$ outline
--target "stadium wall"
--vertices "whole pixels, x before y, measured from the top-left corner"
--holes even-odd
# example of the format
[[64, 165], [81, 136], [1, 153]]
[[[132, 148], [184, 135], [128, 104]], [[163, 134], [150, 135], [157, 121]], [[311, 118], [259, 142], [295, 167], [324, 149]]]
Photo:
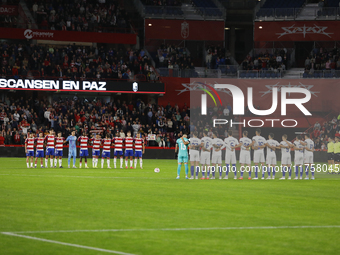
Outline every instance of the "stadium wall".
[[[145, 150], [145, 154], [143, 156], [144, 159], [175, 159], [175, 153], [174, 149], [162, 149], [155, 147], [154, 148]], [[24, 147], [17, 146], [15, 147], [5, 146], [7, 147], [0, 147], [0, 153], [1, 157], [18, 157], [22, 158], [25, 157], [25, 151]], [[318, 151], [314, 152], [314, 162], [327, 162], [327, 152], [325, 151]], [[64, 148], [63, 154], [65, 159], [68, 155], [68, 148]], [[279, 160], [281, 159], [281, 153], [280, 151], [276, 151], [278, 161]], [[93, 157], [92, 156], [92, 151], [90, 148], [89, 153], [89, 158]], [[236, 151], [236, 156], [238, 160], [239, 157], [239, 151]], [[226, 153], [222, 152], [222, 158], [224, 161], [225, 154]], [[294, 160], [294, 152], [291, 152], [292, 156], [292, 160]], [[113, 157], [113, 152], [112, 150], [111, 157], [112, 159]], [[79, 150], [78, 152], [78, 158], [79, 156]]]

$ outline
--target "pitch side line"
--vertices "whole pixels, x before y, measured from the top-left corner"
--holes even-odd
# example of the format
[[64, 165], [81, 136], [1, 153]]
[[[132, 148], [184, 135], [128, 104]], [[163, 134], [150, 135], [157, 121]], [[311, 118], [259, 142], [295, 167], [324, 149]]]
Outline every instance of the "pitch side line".
[[62, 242], [58, 241], [41, 238], [34, 237], [25, 235], [21, 235], [10, 232], [1, 232], [1, 234], [18, 237], [34, 240], [39, 241], [45, 242], [62, 245], [85, 249], [92, 250], [109, 253], [123, 255], [134, 255], [134, 254], [117, 251], [104, 249], [93, 247], [75, 244]]
[[223, 227], [201, 228], [171, 228], [149, 229], [109, 229], [87, 230], [57, 230], [35, 231], [13, 231], [9, 233], [21, 234], [38, 233], [66, 233], [89, 232], [130, 232], [163, 231], [193, 231], [216, 230], [254, 230], [259, 229], [257, 230], [266, 229], [307, 229], [330, 228], [340, 228], [340, 225], [328, 225], [324, 226], [265, 226], [243, 227]]

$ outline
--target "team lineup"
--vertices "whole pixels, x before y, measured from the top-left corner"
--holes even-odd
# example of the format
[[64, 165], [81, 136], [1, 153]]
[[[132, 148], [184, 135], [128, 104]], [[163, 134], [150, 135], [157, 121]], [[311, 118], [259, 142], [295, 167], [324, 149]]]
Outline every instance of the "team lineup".
[[[181, 166], [185, 165], [185, 179], [199, 179], [199, 172], [203, 173], [200, 179], [215, 179], [215, 173], [219, 172], [219, 179], [228, 179], [229, 172], [234, 173], [234, 179], [243, 179], [245, 171], [249, 174], [247, 179], [259, 179], [259, 170], [263, 170], [261, 180], [267, 175], [266, 179], [275, 179], [275, 174], [281, 170], [283, 176], [279, 179], [285, 179], [288, 172], [288, 179], [292, 179], [292, 169], [296, 168], [294, 179], [302, 179], [305, 171], [305, 179], [309, 179], [309, 172], [311, 172], [311, 179], [315, 178], [315, 168], [313, 155], [314, 149], [314, 143], [307, 134], [302, 135], [297, 135], [294, 142], [289, 142], [285, 133], [280, 143], [274, 139], [274, 134], [270, 133], [267, 140], [261, 134], [261, 130], [257, 129], [253, 138], [248, 138], [248, 131], [243, 131], [243, 137], [239, 140], [232, 136], [232, 132], [228, 130], [228, 137], [223, 140], [217, 137], [217, 133], [213, 133], [212, 138], [207, 136], [207, 132], [203, 132], [203, 138], [197, 138], [197, 132], [193, 132], [189, 140], [186, 134], [177, 140], [175, 150], [178, 154], [177, 180], [180, 178]], [[73, 168], [76, 168], [77, 144], [80, 149], [80, 155], [79, 167], [82, 168], [84, 162], [85, 168], [89, 168], [87, 164], [90, 146], [92, 145], [92, 167], [97, 169], [100, 156], [102, 169], [105, 164], [105, 158], [107, 168], [111, 168], [111, 145], [114, 149], [113, 165], [117, 169], [117, 157], [120, 161], [120, 168], [122, 168], [125, 160], [125, 168], [137, 168], [138, 158], [141, 170], [143, 166], [142, 157], [145, 151], [144, 140], [138, 132], [133, 139], [131, 132], [127, 132], [127, 136], [123, 138], [118, 131], [113, 139], [108, 133], [104, 139], [97, 133], [91, 139], [84, 133], [77, 138], [74, 131], [65, 139], [59, 131], [56, 137], [52, 129], [45, 137], [41, 131], [36, 138], [31, 132], [25, 142], [25, 150], [27, 167], [36, 168], [40, 157], [40, 167], [45, 168], [49, 167], [56, 168], [59, 161], [59, 167], [62, 168], [63, 146], [68, 142], [68, 167], [71, 168], [71, 161], [73, 157]], [[328, 165], [333, 166], [338, 166], [340, 162], [340, 138], [335, 136], [335, 142], [329, 137], [328, 150]], [[236, 150], [240, 149], [239, 159], [240, 167], [240, 177], [237, 176], [236, 157]], [[281, 150], [281, 166], [277, 166], [276, 150]], [[225, 150], [225, 166], [222, 166], [222, 150]], [[292, 165], [291, 150], [294, 149], [294, 165]], [[253, 150], [253, 160], [254, 166], [251, 165], [251, 150]], [[190, 162], [190, 178], [189, 177], [189, 160]], [[256, 175], [252, 178], [252, 171]], [[34, 148], [36, 148], [35, 155], [34, 160]]]
[[[185, 179], [197, 179], [199, 172], [203, 172], [201, 179], [215, 179], [215, 173], [219, 172], [219, 179], [228, 179], [229, 172], [234, 172], [234, 179], [237, 179], [236, 154], [235, 149], [240, 148], [239, 160], [240, 166], [240, 175], [238, 179], [243, 179], [244, 172], [248, 172], [248, 179], [252, 179], [252, 172], [255, 172], [255, 180], [259, 178], [258, 174], [260, 169], [262, 169], [262, 175], [261, 179], [265, 179], [265, 175], [267, 172], [267, 179], [275, 179], [275, 174], [281, 170], [283, 174], [280, 179], [285, 180], [288, 172], [288, 179], [292, 179], [292, 168], [295, 168], [295, 175], [294, 179], [302, 179], [305, 171], [305, 180], [309, 179], [309, 172], [311, 172], [311, 179], [314, 180], [315, 167], [313, 154], [314, 150], [314, 143], [310, 138], [308, 134], [301, 135], [297, 135], [294, 142], [287, 141], [287, 134], [282, 135], [282, 140], [280, 143], [274, 139], [274, 134], [270, 133], [267, 140], [261, 136], [261, 130], [256, 128], [255, 135], [252, 139], [248, 138], [248, 131], [243, 131], [243, 136], [239, 141], [232, 136], [232, 132], [228, 130], [228, 137], [223, 140], [217, 137], [217, 133], [213, 133], [212, 138], [207, 136], [207, 132], [203, 132], [203, 136], [200, 140], [197, 136], [197, 132], [193, 132], [192, 137], [188, 140], [186, 135], [177, 140], [176, 145], [176, 152], [178, 149], [178, 160], [177, 179], [180, 178], [181, 165], [185, 164]], [[335, 143], [330, 137], [328, 145], [328, 164], [334, 165], [334, 157], [337, 165], [340, 161], [336, 155], [340, 155], [340, 139], [335, 136]], [[276, 150], [281, 150], [281, 166], [277, 166], [277, 161]], [[225, 167], [222, 167], [222, 150], [225, 149]], [[292, 165], [291, 150], [294, 149], [294, 166]], [[253, 150], [253, 162], [255, 166], [251, 166], [251, 150]], [[190, 178], [188, 176], [188, 163], [190, 159]], [[266, 147], [266, 160], [264, 151]]]
[[[111, 146], [114, 146], [114, 168], [117, 168], [117, 156], [120, 160], [120, 168], [123, 168], [123, 150], [125, 146], [124, 157], [125, 155], [125, 168], [137, 168], [138, 158], [141, 170], [143, 166], [142, 154], [143, 155], [145, 151], [144, 140], [138, 132], [135, 138], [131, 137], [131, 132], [127, 131], [127, 136], [124, 138], [117, 132], [116, 136], [112, 139], [108, 133], [105, 138], [101, 138], [100, 134], [96, 134], [91, 139], [84, 133], [77, 138], [74, 131], [65, 139], [59, 131], [56, 137], [52, 129], [44, 138], [44, 134], [41, 131], [36, 139], [31, 132], [25, 142], [25, 150], [27, 167], [37, 167], [38, 160], [40, 157], [40, 164], [41, 168], [44, 168], [43, 160], [44, 158], [44, 147], [45, 149], [45, 167], [49, 167], [48, 159], [50, 159], [50, 168], [56, 168], [59, 160], [59, 168], [63, 168], [62, 163], [63, 151], [63, 147], [66, 142], [69, 146], [68, 161], [68, 167], [71, 168], [71, 160], [73, 157], [73, 168], [76, 168], [77, 144], [80, 146], [80, 161], [79, 166], [81, 169], [84, 158], [85, 168], [89, 168], [87, 164], [87, 158], [89, 155], [89, 147], [92, 143], [92, 167], [97, 169], [100, 156], [100, 151], [102, 146], [101, 161], [101, 168], [103, 168], [105, 163], [105, 158], [107, 161], [107, 168], [111, 168], [110, 164], [111, 150]], [[36, 147], [36, 156], [34, 162], [34, 147]]]

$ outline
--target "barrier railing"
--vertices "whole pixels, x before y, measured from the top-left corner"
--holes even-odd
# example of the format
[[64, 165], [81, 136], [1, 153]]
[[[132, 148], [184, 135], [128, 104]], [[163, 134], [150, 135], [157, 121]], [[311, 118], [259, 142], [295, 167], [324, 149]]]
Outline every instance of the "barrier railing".
[[238, 73], [238, 78], [282, 78], [282, 73], [278, 71], [262, 70], [239, 70]]
[[219, 69], [209, 69], [202, 67], [197, 67], [194, 69], [177, 69], [161, 68], [157, 68], [156, 70], [162, 78], [163, 77], [172, 77], [191, 78], [199, 78], [197, 77], [204, 78], [221, 78], [221, 70]]
[[310, 71], [305, 71], [305, 72], [300, 74], [300, 78], [340, 78], [340, 70], [308, 70]]
[[224, 75], [231, 76], [235, 76], [235, 77], [237, 76], [237, 72], [239, 68], [239, 66], [237, 65], [219, 65], [217, 69], [221, 70], [221, 74]]
[[[316, 19], [321, 20], [340, 20], [340, 8], [334, 7], [304, 7], [302, 8], [260, 8], [255, 14], [255, 20], [312, 20]], [[307, 9], [308, 15], [300, 15], [302, 11]]]

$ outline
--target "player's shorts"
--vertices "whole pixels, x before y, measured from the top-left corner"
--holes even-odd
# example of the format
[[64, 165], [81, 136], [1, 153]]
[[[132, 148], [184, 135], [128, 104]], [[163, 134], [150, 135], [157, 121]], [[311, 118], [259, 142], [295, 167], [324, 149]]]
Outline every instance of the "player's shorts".
[[253, 162], [256, 163], [262, 163], [266, 162], [265, 159], [263, 150], [255, 150], [254, 153], [254, 157]]
[[77, 155], [77, 150], [75, 149], [73, 150], [69, 150], [68, 157], [76, 157]]
[[311, 154], [308, 155], [308, 154], [304, 156], [304, 164], [310, 164], [314, 163], [313, 160], [313, 153]]
[[297, 165], [303, 165], [304, 163], [304, 157], [302, 156], [297, 156], [299, 157], [295, 157], [294, 160], [294, 164]]
[[123, 151], [121, 150], [117, 151], [116, 149], [114, 152], [114, 156], [121, 155], [119, 156], [123, 156]]
[[135, 151], [134, 157], [137, 157], [142, 158], [142, 151]]
[[102, 151], [102, 158], [110, 158], [110, 152], [106, 151]]
[[269, 165], [276, 165], [277, 161], [276, 160], [276, 155], [270, 155], [268, 156], [267, 154], [266, 164]]
[[48, 155], [53, 156], [54, 156], [54, 148], [47, 148], [46, 151], [46, 156], [50, 156]]
[[125, 157], [127, 157], [131, 156], [132, 158], [133, 154], [133, 150], [125, 150]]
[[251, 164], [251, 159], [250, 152], [245, 152], [241, 151], [240, 153], [240, 157], [239, 160], [240, 164]]
[[328, 160], [334, 160], [334, 153], [327, 153]]
[[88, 150], [80, 150], [80, 157], [87, 157], [88, 155]]
[[200, 163], [203, 165], [210, 165], [210, 152], [202, 152], [201, 155], [201, 159]]
[[36, 151], [36, 157], [39, 158], [44, 157], [44, 151], [43, 150], [41, 151]]
[[92, 150], [92, 156], [100, 156], [100, 150]]
[[57, 156], [62, 157], [63, 155], [63, 150], [55, 150], [55, 156]]
[[291, 155], [287, 154], [289, 155], [282, 156], [281, 159], [281, 165], [291, 165]]
[[26, 156], [29, 157], [34, 157], [34, 151], [27, 151]]
[[188, 163], [188, 156], [186, 155], [187, 156], [183, 156], [179, 155], [178, 158], [178, 163]]
[[227, 151], [226, 154], [225, 159], [225, 163], [228, 164], [236, 164], [236, 156], [235, 151]]
[[335, 162], [340, 162], [340, 153], [336, 153], [335, 155], [334, 153], [334, 158]]
[[199, 158], [200, 160], [199, 151], [197, 150], [191, 150], [189, 151], [190, 155], [190, 161], [200, 161]]
[[220, 155], [213, 155], [212, 158], [211, 162], [213, 163], [211, 164], [222, 164], [222, 156]]

